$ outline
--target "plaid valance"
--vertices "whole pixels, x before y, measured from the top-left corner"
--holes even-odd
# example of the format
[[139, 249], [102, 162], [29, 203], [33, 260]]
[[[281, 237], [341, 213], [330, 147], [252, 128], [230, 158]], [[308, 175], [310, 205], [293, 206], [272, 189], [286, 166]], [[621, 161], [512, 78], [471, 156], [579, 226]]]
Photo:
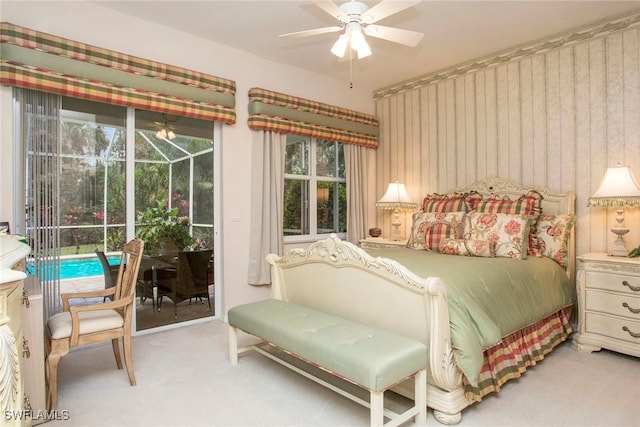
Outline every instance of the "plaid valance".
[[67, 96], [176, 115], [219, 121], [229, 124], [235, 123], [235, 82], [203, 73], [152, 61], [70, 40], [22, 27], [3, 21], [0, 25], [0, 84], [38, 90]]
[[267, 90], [259, 88], [252, 88], [249, 92], [249, 113], [248, 126], [254, 130], [264, 130], [320, 138], [375, 148], [378, 144], [378, 121], [376, 117], [363, 113]]

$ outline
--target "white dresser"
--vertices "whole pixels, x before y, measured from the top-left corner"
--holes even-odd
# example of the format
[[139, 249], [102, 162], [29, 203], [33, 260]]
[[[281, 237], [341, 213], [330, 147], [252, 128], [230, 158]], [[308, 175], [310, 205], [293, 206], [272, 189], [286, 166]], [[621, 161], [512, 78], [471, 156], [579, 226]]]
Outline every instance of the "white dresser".
[[30, 414], [25, 409], [25, 399], [22, 374], [25, 353], [23, 332], [22, 311], [26, 299], [23, 292], [23, 281], [26, 277], [25, 272], [12, 269], [17, 265], [21, 264], [30, 251], [29, 246], [19, 241], [19, 237], [3, 235], [0, 238], [0, 374], [0, 406], [2, 425], [11, 426], [30, 426]]
[[577, 350], [591, 352], [604, 348], [638, 357], [640, 357], [640, 258], [615, 257], [600, 253], [590, 253], [577, 257], [577, 285], [579, 316], [578, 332], [573, 336], [572, 347]]

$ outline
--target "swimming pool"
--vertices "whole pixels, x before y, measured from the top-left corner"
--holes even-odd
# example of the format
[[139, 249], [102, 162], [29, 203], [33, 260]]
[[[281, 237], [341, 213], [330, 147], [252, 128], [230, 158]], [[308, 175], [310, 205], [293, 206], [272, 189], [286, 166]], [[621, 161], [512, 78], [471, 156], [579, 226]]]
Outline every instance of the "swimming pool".
[[[92, 257], [90, 258], [84, 258], [64, 259], [60, 261], [60, 280], [82, 278], [96, 276], [103, 276], [103, 269], [101, 263], [97, 258]], [[120, 258], [118, 257], [109, 257], [108, 260], [111, 265], [118, 265]], [[31, 265], [29, 270], [33, 273], [33, 268]]]

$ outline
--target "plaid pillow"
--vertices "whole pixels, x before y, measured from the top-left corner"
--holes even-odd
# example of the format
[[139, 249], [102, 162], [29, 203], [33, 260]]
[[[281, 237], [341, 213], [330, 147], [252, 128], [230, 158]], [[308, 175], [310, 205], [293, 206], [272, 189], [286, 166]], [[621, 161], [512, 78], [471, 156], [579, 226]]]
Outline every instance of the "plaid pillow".
[[437, 194], [429, 194], [423, 199], [422, 212], [466, 212], [470, 210], [470, 200], [477, 200], [477, 198], [482, 199], [482, 198], [477, 192], [473, 192], [469, 193], [452, 193], [443, 195]]
[[411, 249], [420, 249], [430, 251], [439, 251], [441, 239], [450, 238], [460, 238], [462, 231], [462, 222], [466, 212], [418, 212], [413, 215], [413, 224], [411, 230], [410, 237], [406, 246]]
[[466, 211], [465, 199], [463, 194], [442, 195], [438, 194], [431, 194], [424, 197], [422, 208], [423, 212], [462, 212]]
[[537, 235], [537, 219], [540, 215], [542, 211], [541, 203], [543, 199], [542, 195], [535, 191], [531, 191], [517, 199], [513, 200], [506, 196], [495, 196], [485, 199], [475, 199], [471, 202], [470, 208], [483, 213], [500, 213], [512, 215], [527, 215], [533, 217], [530, 226], [530, 230], [526, 247], [527, 253], [533, 256], [541, 256], [540, 245]]

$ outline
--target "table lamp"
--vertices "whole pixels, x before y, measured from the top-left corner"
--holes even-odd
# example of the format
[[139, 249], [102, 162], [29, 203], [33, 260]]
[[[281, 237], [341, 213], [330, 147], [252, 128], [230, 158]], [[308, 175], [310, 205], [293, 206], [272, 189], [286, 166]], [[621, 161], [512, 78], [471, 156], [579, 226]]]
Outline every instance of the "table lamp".
[[618, 166], [608, 168], [596, 192], [589, 198], [588, 205], [590, 207], [598, 206], [603, 207], [616, 207], [616, 225], [610, 230], [618, 237], [612, 244], [608, 254], [612, 256], [627, 256], [628, 253], [623, 236], [630, 231], [624, 225], [624, 206], [640, 206], [640, 188], [629, 166]]
[[376, 208], [381, 209], [393, 209], [392, 220], [392, 228], [390, 240], [395, 241], [399, 241], [403, 240], [400, 228], [402, 224], [399, 214], [400, 210], [413, 210], [417, 209], [417, 204], [411, 201], [408, 195], [404, 184], [396, 182], [394, 183], [390, 183], [385, 193], [381, 199], [376, 202]]

